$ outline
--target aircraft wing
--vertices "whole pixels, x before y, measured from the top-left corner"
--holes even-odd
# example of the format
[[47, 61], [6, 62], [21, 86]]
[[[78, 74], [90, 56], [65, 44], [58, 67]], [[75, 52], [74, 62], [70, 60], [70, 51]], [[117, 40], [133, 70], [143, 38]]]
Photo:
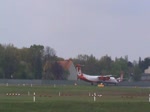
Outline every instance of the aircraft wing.
[[104, 76], [110, 77], [113, 75], [106, 75]]

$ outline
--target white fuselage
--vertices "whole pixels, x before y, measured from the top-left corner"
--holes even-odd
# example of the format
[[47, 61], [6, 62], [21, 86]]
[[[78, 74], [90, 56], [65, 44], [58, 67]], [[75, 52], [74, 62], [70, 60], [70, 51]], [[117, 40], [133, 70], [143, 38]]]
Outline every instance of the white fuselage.
[[115, 77], [112, 77], [112, 75], [101, 75], [97, 76], [89, 75], [82, 73], [81, 69], [81, 65], [77, 64], [76, 67], [78, 79], [85, 80], [83, 81], [91, 82], [91, 84], [96, 83], [101, 83], [112, 84], [116, 84], [120, 82], [120, 80], [121, 82], [123, 78], [123, 74], [121, 75], [122, 76], [116, 79]]
[[79, 76], [78, 75], [79, 79], [89, 82], [100, 83], [101, 82], [106, 83], [110, 83], [115, 84], [119, 82], [113, 77], [111, 75], [109, 80], [102, 81], [100, 80], [99, 79], [98, 77], [100, 76], [93, 76], [85, 74], [81, 74], [83, 75]]

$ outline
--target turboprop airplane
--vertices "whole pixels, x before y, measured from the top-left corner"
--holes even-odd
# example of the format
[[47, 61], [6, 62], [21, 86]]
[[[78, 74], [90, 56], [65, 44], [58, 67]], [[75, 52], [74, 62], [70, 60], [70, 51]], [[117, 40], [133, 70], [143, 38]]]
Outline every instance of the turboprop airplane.
[[78, 79], [83, 80], [87, 82], [90, 82], [92, 86], [94, 83], [98, 83], [96, 84], [100, 83], [107, 84], [105, 85], [111, 84], [115, 84], [115, 85], [123, 80], [123, 72], [119, 78], [116, 78], [111, 75], [103, 75], [95, 76], [89, 75], [82, 73], [81, 69], [81, 65], [79, 64], [77, 64], [76, 67], [77, 73], [77, 77]]

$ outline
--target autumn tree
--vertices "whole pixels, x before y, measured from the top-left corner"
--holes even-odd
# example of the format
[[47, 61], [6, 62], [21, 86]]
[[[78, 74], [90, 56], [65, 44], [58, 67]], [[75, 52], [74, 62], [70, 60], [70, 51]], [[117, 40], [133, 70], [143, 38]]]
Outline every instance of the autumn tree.
[[52, 63], [56, 62], [57, 57], [56, 54], [55, 50], [52, 48], [47, 46], [44, 50], [43, 63], [43, 77], [41, 78], [46, 79], [55, 79], [55, 77], [53, 73], [52, 72]]

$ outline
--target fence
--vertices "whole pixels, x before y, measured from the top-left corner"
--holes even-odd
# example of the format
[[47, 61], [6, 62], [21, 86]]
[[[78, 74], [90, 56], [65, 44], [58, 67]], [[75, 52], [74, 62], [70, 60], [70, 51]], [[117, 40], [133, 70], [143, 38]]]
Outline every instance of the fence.
[[[76, 84], [81, 85], [91, 85], [90, 83], [79, 80], [73, 81], [75, 80], [29, 80], [13, 79], [0, 79], [0, 84], [3, 85], [3, 84], [6, 85], [4, 84], [19, 85], [24, 85], [22, 84], [28, 85], [32, 85], [30, 84], [35, 85], [55, 85], [53, 84], [58, 85], [72, 85]], [[150, 81], [146, 81], [132, 82], [124, 81], [120, 83], [119, 82], [118, 86], [127, 86], [142, 87], [150, 87]]]
[[60, 85], [72, 85], [77, 84], [84, 85], [88, 85], [91, 83], [87, 83], [83, 81], [79, 81], [69, 80], [29, 80], [15, 79], [0, 79], [0, 83], [1, 85], [5, 84], [18, 85], [24, 85], [22, 84], [28, 85], [32, 85], [30, 84], [35, 85], [55, 85], [53, 84]]

